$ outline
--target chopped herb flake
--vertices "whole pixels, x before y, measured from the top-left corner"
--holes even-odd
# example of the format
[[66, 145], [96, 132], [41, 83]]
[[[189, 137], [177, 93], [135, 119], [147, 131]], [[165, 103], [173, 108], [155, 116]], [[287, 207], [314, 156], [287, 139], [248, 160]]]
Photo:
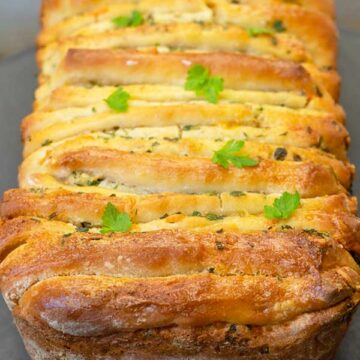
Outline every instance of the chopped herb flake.
[[286, 225], [282, 225], [281, 228], [283, 230], [289, 230], [293, 229], [293, 227], [289, 225], [285, 224]]
[[237, 197], [246, 196], [246, 193], [245, 193], [241, 191], [233, 191], [229, 193], [231, 194], [230, 195], [234, 197]]
[[182, 130], [185, 131], [189, 131], [197, 127], [194, 125], [185, 125]]
[[104, 180], [102, 179], [96, 179], [94, 180], [90, 180], [87, 182], [87, 186], [97, 186]]
[[87, 232], [89, 231], [89, 227], [80, 226], [76, 228], [76, 231], [79, 232]]
[[274, 31], [272, 29], [264, 27], [250, 27], [246, 29], [247, 32], [250, 37], [255, 37], [263, 35], [273, 35]]
[[209, 221], [214, 221], [223, 219], [224, 218], [223, 216], [210, 213], [206, 215], [206, 219], [211, 220]]
[[281, 20], [276, 20], [272, 23], [271, 27], [250, 27], [246, 29], [247, 32], [250, 37], [255, 37], [265, 35], [274, 35], [275, 32], [280, 33], [285, 32], [286, 28]]
[[198, 211], [193, 211], [192, 216], [194, 216], [199, 217], [203, 215]]
[[45, 147], [43, 146], [47, 146], [51, 144], [52, 144], [53, 141], [49, 139], [46, 139], [41, 145], [41, 146]]
[[272, 26], [275, 31], [279, 33], [287, 31], [286, 30], [286, 28], [281, 20], [275, 20], [272, 25]]
[[274, 153], [274, 159], [280, 161], [286, 160], [284, 159], [286, 158], [288, 153], [286, 149], [284, 148], [279, 147], [278, 149], [277, 147]]
[[131, 14], [130, 16], [121, 16], [117, 17], [112, 20], [113, 24], [117, 26], [118, 27], [136, 27], [141, 25], [144, 23], [144, 19], [142, 14], [138, 11], [134, 10]]
[[304, 229], [303, 231], [308, 234], [310, 235], [317, 236], [324, 238], [326, 238], [330, 236], [330, 234], [326, 232], [321, 232], [315, 229]]

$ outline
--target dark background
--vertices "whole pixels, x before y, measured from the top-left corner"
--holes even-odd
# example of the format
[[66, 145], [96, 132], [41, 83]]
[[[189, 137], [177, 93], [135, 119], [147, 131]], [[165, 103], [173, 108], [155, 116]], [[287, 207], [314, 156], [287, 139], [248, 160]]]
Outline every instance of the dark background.
[[[17, 167], [20, 162], [21, 147], [18, 128], [21, 119], [31, 111], [33, 92], [36, 85], [36, 77], [35, 52], [33, 46], [35, 35], [37, 31], [39, 0], [0, 0], [0, 165], [0, 193], [9, 188], [16, 186]], [[360, 113], [360, 0], [337, 0], [338, 20], [341, 35], [339, 66], [343, 78], [342, 95], [341, 102], [348, 114], [348, 127], [352, 136], [352, 145], [350, 153], [351, 160], [360, 170], [360, 125], [358, 117]], [[9, 313], [0, 296], [0, 360], [28, 360], [25, 350], [13, 324]], [[355, 317], [351, 328], [343, 342], [335, 360], [360, 360], [360, 312]], [[357, 177], [354, 186], [354, 193], [360, 197], [360, 182]]]

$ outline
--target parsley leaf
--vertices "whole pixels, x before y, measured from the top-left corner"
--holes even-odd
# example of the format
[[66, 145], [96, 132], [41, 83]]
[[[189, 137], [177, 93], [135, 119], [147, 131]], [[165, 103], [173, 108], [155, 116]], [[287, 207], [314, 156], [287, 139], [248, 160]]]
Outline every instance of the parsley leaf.
[[134, 27], [142, 25], [144, 23], [144, 19], [141, 13], [140, 12], [136, 10], [132, 12], [130, 16], [120, 16], [113, 19], [112, 21], [116, 26], [121, 27]]
[[218, 102], [219, 94], [224, 88], [224, 82], [223, 78], [216, 76], [210, 76], [208, 69], [199, 64], [195, 64], [188, 70], [187, 77], [185, 85], [185, 90], [195, 91], [196, 95], [204, 97], [207, 101], [214, 104]]
[[238, 168], [247, 167], [252, 167], [258, 165], [258, 161], [245, 156], [239, 156], [235, 154], [240, 151], [243, 147], [245, 143], [241, 140], [235, 141], [237, 140], [230, 140], [219, 150], [214, 152], [214, 154], [212, 158], [212, 162], [221, 166], [228, 170], [230, 164]]
[[122, 89], [123, 88], [118, 88], [115, 92], [110, 95], [105, 101], [110, 108], [118, 112], [123, 112], [127, 111], [128, 107], [129, 94]]
[[247, 32], [250, 37], [256, 37], [262, 35], [271, 35], [275, 32], [272, 29], [263, 27], [251, 27], [246, 29]]
[[130, 229], [132, 224], [130, 216], [126, 213], [120, 213], [117, 209], [113, 204], [109, 202], [106, 207], [102, 217], [102, 221], [103, 225], [101, 229], [101, 233], [104, 234], [111, 232], [126, 232]]
[[281, 33], [281, 32], [285, 32], [286, 30], [286, 28], [281, 20], [275, 20], [272, 25], [272, 26], [276, 32]]
[[300, 205], [300, 196], [298, 192], [296, 192], [293, 194], [286, 192], [279, 198], [274, 200], [274, 202], [272, 206], [265, 205], [264, 210], [264, 214], [266, 218], [271, 219], [288, 219], [292, 214]]

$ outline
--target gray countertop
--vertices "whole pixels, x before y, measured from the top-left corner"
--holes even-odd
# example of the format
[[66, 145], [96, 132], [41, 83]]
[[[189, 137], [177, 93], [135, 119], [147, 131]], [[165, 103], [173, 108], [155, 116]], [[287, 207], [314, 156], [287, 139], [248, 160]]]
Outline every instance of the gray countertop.
[[[30, 112], [34, 89], [36, 85], [36, 69], [33, 45], [35, 35], [37, 31], [39, 0], [0, 0], [0, 155], [0, 193], [9, 188], [16, 186], [17, 167], [20, 162], [21, 147], [19, 135], [19, 125], [21, 118]], [[360, 170], [360, 123], [357, 117], [360, 113], [360, 0], [338, 0], [338, 20], [341, 38], [339, 66], [343, 79], [342, 95], [341, 102], [348, 114], [348, 127], [352, 136], [352, 145], [350, 153], [351, 160]], [[0, 298], [0, 360], [29, 360], [20, 339], [12, 323], [11, 316]], [[336, 360], [360, 360], [360, 310], [355, 318], [351, 327], [339, 350]], [[360, 183], [357, 177], [354, 186], [354, 193], [360, 197]]]

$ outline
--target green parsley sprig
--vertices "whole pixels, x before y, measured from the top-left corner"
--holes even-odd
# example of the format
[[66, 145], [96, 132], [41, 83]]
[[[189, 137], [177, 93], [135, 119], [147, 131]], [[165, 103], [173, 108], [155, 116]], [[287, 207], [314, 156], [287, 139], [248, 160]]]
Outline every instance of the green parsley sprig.
[[296, 192], [293, 194], [286, 192], [284, 192], [280, 198], [275, 199], [272, 206], [266, 205], [264, 207], [264, 214], [266, 218], [271, 219], [288, 219], [293, 213], [300, 205], [300, 196], [298, 192]]
[[126, 112], [128, 108], [128, 101], [130, 97], [130, 95], [121, 88], [118, 88], [115, 92], [111, 94], [108, 98], [104, 100], [110, 108], [118, 112]]
[[185, 90], [194, 91], [198, 97], [199, 96], [204, 97], [207, 101], [214, 104], [218, 102], [220, 92], [222, 92], [224, 88], [224, 82], [223, 78], [216, 76], [210, 76], [209, 72], [210, 71], [203, 66], [199, 64], [195, 64], [188, 70], [187, 77], [185, 85]]
[[113, 24], [117, 26], [118, 27], [136, 27], [141, 25], [144, 23], [144, 19], [142, 14], [138, 11], [134, 10], [131, 14], [130, 16], [121, 16], [117, 17], [112, 20]]
[[101, 229], [101, 233], [104, 234], [112, 232], [128, 232], [132, 226], [132, 222], [130, 216], [126, 213], [119, 212], [113, 204], [109, 202], [106, 207], [102, 217], [102, 223], [103, 225]]
[[214, 152], [214, 154], [212, 158], [212, 162], [221, 166], [228, 170], [230, 164], [238, 168], [247, 167], [253, 167], [258, 165], [258, 161], [250, 158], [246, 156], [240, 156], [236, 154], [245, 146], [244, 141], [240, 140], [230, 140], [219, 150]]

